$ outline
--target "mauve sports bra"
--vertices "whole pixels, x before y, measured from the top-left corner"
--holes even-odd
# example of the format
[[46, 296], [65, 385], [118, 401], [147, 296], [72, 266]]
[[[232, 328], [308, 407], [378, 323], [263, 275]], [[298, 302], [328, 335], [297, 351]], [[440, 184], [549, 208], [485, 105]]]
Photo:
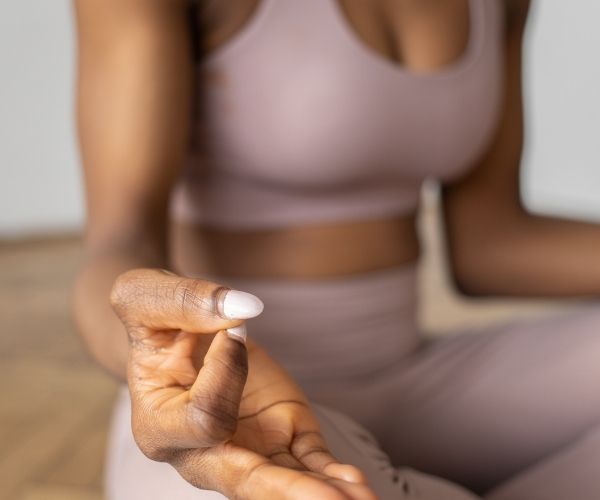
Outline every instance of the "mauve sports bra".
[[502, 93], [502, 0], [470, 0], [470, 34], [467, 48], [459, 59], [434, 73], [420, 74], [406, 70], [366, 46], [350, 26], [336, 0], [261, 0], [250, 20], [234, 38], [199, 62], [198, 114], [189, 155], [171, 201], [174, 218], [225, 228], [270, 228], [319, 222], [366, 219], [409, 213], [416, 209], [421, 184], [427, 176], [447, 181], [459, 177], [472, 167], [489, 143], [497, 123]]

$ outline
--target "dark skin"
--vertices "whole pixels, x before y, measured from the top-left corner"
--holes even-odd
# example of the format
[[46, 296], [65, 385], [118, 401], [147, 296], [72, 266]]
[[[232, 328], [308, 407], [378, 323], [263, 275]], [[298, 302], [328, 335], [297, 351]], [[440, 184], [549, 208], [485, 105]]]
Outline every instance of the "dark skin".
[[[191, 104], [196, 84], [185, 0], [75, 0], [79, 37], [78, 122], [85, 176], [88, 213], [85, 260], [78, 277], [74, 297], [75, 315], [81, 332], [96, 360], [119, 379], [127, 378], [132, 394], [134, 436], [149, 457], [170, 462], [186, 480], [197, 486], [219, 490], [231, 498], [373, 498], [358, 470], [338, 463], [327, 450], [304, 395], [290, 377], [251, 339], [245, 346], [221, 332], [242, 322], [223, 319], [206, 305], [216, 284], [201, 280], [186, 280], [158, 270], [296, 279], [346, 275], [401, 265], [418, 258], [419, 246], [413, 215], [326, 225], [316, 224], [273, 231], [232, 232], [168, 221], [168, 198], [185, 154]], [[529, 214], [520, 201], [519, 170], [523, 137], [521, 95], [521, 46], [529, 2], [523, 0], [506, 0], [505, 108], [492, 144], [468, 175], [442, 188], [449, 258], [456, 287], [470, 295], [553, 296], [590, 296], [600, 294], [600, 268], [596, 263], [600, 237], [599, 226]], [[379, 55], [416, 72], [433, 72], [459, 58], [470, 38], [467, 0], [339, 0], [339, 6], [359, 38]], [[253, 14], [259, 0], [205, 1], [199, 3], [203, 22], [200, 45], [205, 54], [234, 37]], [[227, 401], [212, 397], [229, 390]], [[354, 252], [342, 252], [352, 240]]]

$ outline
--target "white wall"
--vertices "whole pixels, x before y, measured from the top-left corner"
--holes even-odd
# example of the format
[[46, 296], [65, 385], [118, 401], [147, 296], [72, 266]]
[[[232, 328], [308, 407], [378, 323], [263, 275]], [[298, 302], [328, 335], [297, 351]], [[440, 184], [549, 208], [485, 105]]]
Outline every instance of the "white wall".
[[74, 44], [69, 1], [26, 0], [0, 1], [0, 237], [77, 228], [82, 220], [82, 207], [72, 115], [73, 51]]
[[[76, 228], [82, 221], [83, 213], [72, 117], [73, 39], [69, 1], [19, 0], [0, 2], [0, 153], [0, 237]], [[530, 25], [529, 40], [526, 53], [527, 71], [526, 97], [529, 129], [524, 188], [528, 203], [537, 210], [566, 213], [600, 219], [600, 95], [600, 62], [596, 52], [600, 44], [600, 31], [596, 27], [600, 15], [600, 2], [589, 0], [566, 2], [562, 0], [538, 0]]]
[[600, 45], [600, 31], [597, 26], [600, 15], [600, 3], [595, 0], [579, 0], [572, 2], [561, 0], [536, 0], [529, 28], [529, 37], [525, 55], [526, 79], [525, 94], [528, 123], [527, 135], [528, 143], [525, 154], [524, 192], [528, 205], [540, 211], [569, 214], [600, 220], [600, 59], [598, 52]]

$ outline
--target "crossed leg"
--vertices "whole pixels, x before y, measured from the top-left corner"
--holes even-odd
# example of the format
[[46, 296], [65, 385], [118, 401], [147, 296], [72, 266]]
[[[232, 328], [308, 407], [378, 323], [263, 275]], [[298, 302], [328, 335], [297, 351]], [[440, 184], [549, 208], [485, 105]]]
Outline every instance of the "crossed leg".
[[563, 449], [537, 463], [493, 490], [486, 496], [486, 500], [563, 500], [567, 499], [586, 500], [597, 500], [600, 496], [600, 425], [583, 435]]
[[[368, 478], [372, 488], [382, 500], [477, 500], [475, 496], [463, 489], [444, 480], [427, 476], [410, 469], [396, 469], [391, 466], [388, 457], [381, 450], [369, 432], [351, 419], [335, 411], [316, 405], [314, 409], [321, 426], [322, 432], [333, 454], [346, 463], [351, 463], [361, 468]], [[114, 500], [225, 500], [225, 496], [213, 491], [199, 490], [187, 483], [170, 465], [153, 461], [144, 456], [135, 443], [131, 430], [130, 419], [130, 404], [128, 392], [125, 387], [121, 392], [114, 411], [110, 439], [105, 481], [106, 499]]]
[[[312, 396], [341, 412], [314, 406], [325, 437], [332, 450], [341, 460], [361, 467], [382, 499], [419, 500], [562, 500], [598, 500], [600, 489], [600, 392], [600, 308], [591, 307], [566, 316], [496, 327], [485, 332], [469, 333], [434, 342], [414, 352], [395, 367], [373, 376], [371, 380], [348, 380], [345, 387], [340, 381], [312, 390]], [[110, 500], [224, 498], [216, 493], [197, 490], [184, 482], [170, 466], [150, 461], [138, 451], [129, 430], [128, 401], [125, 393], [117, 407], [109, 455], [107, 492]], [[395, 469], [389, 462], [410, 466]], [[365, 427], [376, 435], [380, 447]], [[478, 493], [480, 498], [471, 493], [458, 484]]]

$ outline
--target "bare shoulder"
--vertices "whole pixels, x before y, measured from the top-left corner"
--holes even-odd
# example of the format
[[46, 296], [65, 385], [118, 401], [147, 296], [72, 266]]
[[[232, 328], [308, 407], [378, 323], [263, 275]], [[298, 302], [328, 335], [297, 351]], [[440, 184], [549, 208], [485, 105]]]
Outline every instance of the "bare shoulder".
[[138, 20], [144, 22], [150, 19], [157, 19], [162, 16], [164, 18], [174, 13], [187, 11], [189, 8], [189, 0], [171, 0], [167, 1], [145, 0], [72, 0], [78, 20], [90, 18], [93, 22], [92, 24], [112, 23], [119, 22], [127, 23], [133, 20]]

